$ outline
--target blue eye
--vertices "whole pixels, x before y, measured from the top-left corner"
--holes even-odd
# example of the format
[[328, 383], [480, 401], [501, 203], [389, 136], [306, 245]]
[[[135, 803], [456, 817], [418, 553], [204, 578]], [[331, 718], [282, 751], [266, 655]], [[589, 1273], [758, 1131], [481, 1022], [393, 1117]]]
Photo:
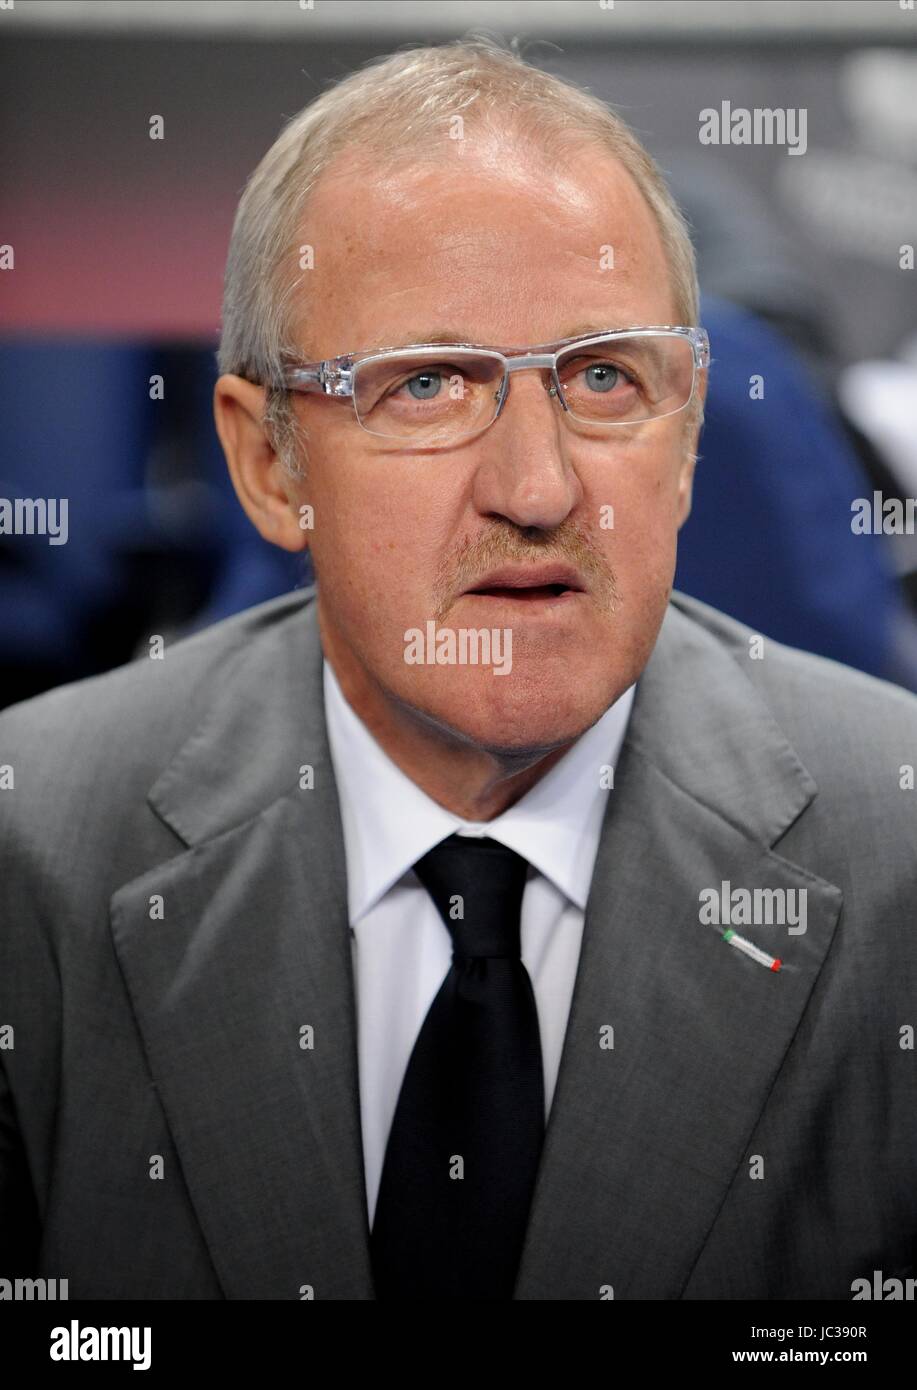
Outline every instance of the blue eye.
[[600, 392], [606, 392], [612, 389], [617, 385], [621, 374], [618, 368], [606, 363], [598, 363], [586, 369], [585, 375], [587, 382], [591, 389]]
[[416, 374], [405, 383], [413, 397], [418, 400], [429, 400], [435, 398], [439, 391], [442, 384], [441, 373], [428, 371]]

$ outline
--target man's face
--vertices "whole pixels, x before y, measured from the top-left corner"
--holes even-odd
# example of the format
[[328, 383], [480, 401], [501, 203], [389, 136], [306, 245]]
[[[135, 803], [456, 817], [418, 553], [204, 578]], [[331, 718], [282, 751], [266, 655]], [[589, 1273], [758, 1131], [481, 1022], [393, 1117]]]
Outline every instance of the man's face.
[[[311, 536], [323, 644], [343, 683], [476, 746], [508, 752], [557, 747], [579, 736], [638, 677], [656, 640], [674, 573], [677, 531], [690, 503], [688, 411], [640, 425], [600, 431], [568, 425], [545, 372], [514, 372], [501, 416], [489, 429], [452, 447], [427, 450], [363, 431], [348, 400], [298, 395], [295, 406], [309, 437], [306, 475], [296, 499], [315, 508]], [[543, 344], [595, 328], [676, 323], [665, 255], [652, 214], [618, 161], [587, 147], [557, 174], [519, 146], [472, 135], [459, 142], [444, 140], [437, 159], [388, 173], [343, 156], [327, 171], [310, 200], [301, 239], [316, 247], [298, 343], [313, 361], [357, 350], [427, 341], [446, 328], [460, 341], [501, 347]], [[498, 630], [511, 632], [511, 670], [496, 676], [494, 664], [420, 664], [406, 660], [406, 633], [441, 628]], [[469, 592], [506, 567], [538, 580], [547, 566], [567, 566], [579, 588], [556, 599], [492, 584], [487, 594]]]

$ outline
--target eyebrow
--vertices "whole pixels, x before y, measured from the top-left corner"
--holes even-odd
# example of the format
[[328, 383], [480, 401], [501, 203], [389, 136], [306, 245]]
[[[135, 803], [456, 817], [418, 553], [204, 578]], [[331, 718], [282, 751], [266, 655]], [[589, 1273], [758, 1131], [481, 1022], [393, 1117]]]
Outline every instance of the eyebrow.
[[[400, 347], [415, 344], [450, 344], [454, 345], [474, 342], [473, 338], [455, 330], [437, 329], [427, 333], [419, 332], [403, 336], [403, 340], [391, 345]], [[623, 325], [619, 327], [603, 322], [598, 324], [588, 323], [581, 324], [559, 334], [557, 338], [544, 341], [558, 341], [594, 333], [613, 332], [621, 331], [633, 325]]]
[[599, 323], [585, 323], [571, 327], [566, 333], [560, 334], [561, 338], [567, 338], [576, 337], [588, 334], [610, 332], [620, 332], [637, 325], [624, 324], [616, 325], [603, 322]]
[[420, 332], [402, 335], [403, 341], [399, 341], [398, 346], [405, 346], [415, 343], [459, 344], [473, 341], [467, 336], [453, 330], [438, 329], [426, 334]]

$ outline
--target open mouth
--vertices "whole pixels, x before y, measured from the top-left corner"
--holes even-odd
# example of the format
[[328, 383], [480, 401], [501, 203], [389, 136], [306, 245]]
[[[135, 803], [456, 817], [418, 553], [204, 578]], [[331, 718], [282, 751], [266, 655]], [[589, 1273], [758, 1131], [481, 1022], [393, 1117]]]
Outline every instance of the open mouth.
[[578, 592], [561, 583], [539, 586], [498, 586], [475, 589], [468, 591], [471, 595], [507, 599], [512, 599], [522, 601], [542, 600], [561, 597], [563, 595]]

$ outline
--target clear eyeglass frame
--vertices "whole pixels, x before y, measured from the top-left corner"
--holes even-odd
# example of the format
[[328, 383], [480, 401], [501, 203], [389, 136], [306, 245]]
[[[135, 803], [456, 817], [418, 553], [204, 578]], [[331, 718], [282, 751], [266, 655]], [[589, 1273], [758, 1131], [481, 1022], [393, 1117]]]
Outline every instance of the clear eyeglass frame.
[[601, 429], [651, 422], [675, 414], [685, 409], [695, 395], [698, 372], [708, 368], [711, 360], [708, 334], [702, 326], [650, 325], [593, 332], [526, 348], [512, 347], [497, 348], [467, 343], [417, 343], [349, 352], [332, 358], [310, 363], [291, 362], [283, 367], [280, 388], [303, 394], [318, 393], [338, 398], [351, 398], [357, 422], [364, 431], [378, 437], [408, 439], [406, 435], [394, 435], [370, 429], [360, 417], [355, 398], [356, 377], [361, 366], [415, 355], [419, 352], [490, 357], [502, 363], [503, 379], [495, 397], [493, 415], [463, 434], [449, 438], [449, 445], [483, 432], [498, 419], [509, 393], [509, 377], [514, 372], [527, 369], [552, 372], [553, 381], [548, 393], [557, 399], [565, 412], [571, 413], [557, 372], [558, 360], [572, 347], [588, 347], [607, 340], [663, 336], [676, 337], [690, 343], [693, 354], [693, 372], [690, 390], [685, 401], [673, 409], [640, 421], [622, 420], [588, 421]]

